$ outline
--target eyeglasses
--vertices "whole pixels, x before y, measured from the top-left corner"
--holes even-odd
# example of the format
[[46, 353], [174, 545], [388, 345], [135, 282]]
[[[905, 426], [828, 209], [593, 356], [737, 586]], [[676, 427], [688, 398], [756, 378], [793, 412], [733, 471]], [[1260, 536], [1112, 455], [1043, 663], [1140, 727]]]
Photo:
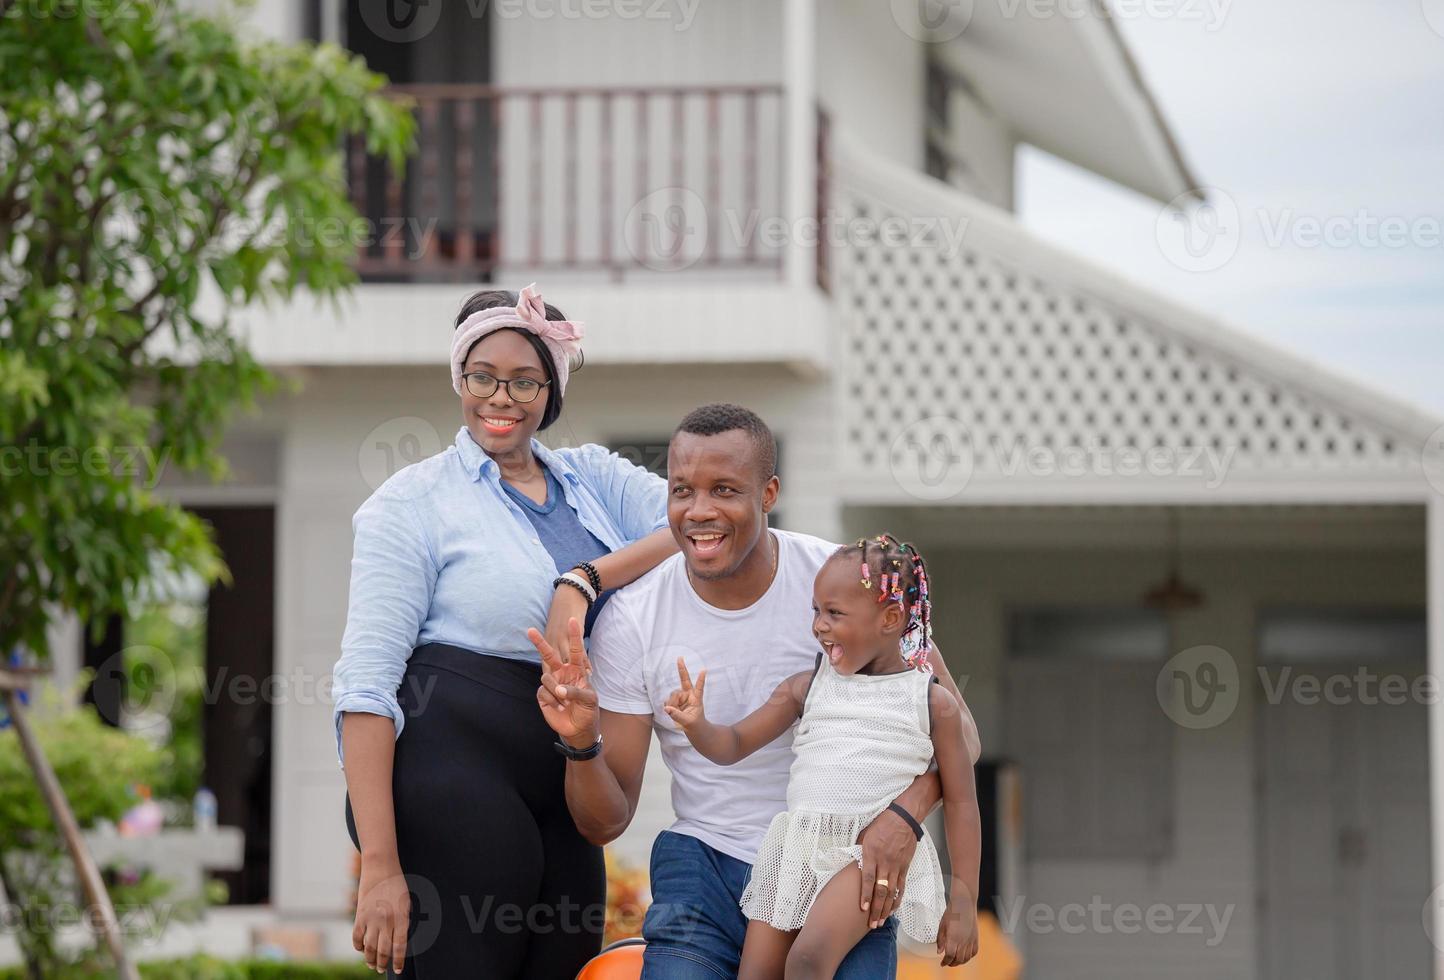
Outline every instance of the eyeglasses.
[[519, 403], [529, 403], [535, 400], [544, 388], [550, 385], [552, 381], [540, 382], [527, 378], [515, 378], [503, 380], [482, 372], [474, 372], [463, 375], [468, 389], [473, 396], [481, 398], [489, 397], [496, 392], [501, 385], [505, 385], [510, 399]]

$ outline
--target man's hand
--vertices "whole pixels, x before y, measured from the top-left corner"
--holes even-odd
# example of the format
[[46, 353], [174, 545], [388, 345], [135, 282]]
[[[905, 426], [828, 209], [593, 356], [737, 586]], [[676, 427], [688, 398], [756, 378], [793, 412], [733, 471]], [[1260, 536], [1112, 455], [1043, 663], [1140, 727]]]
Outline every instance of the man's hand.
[[537, 693], [538, 702], [544, 717], [550, 727], [575, 748], [584, 748], [594, 744], [600, 727], [596, 692], [589, 685], [591, 667], [583, 644], [581, 623], [573, 617], [568, 622], [568, 658], [566, 662], [548, 640], [535, 628], [528, 629], [527, 636], [540, 654], [544, 670]]
[[584, 623], [589, 610], [587, 598], [577, 589], [567, 585], [559, 585], [554, 590], [544, 631], [547, 642], [556, 650], [560, 652], [564, 661], [570, 657], [569, 623], [573, 618]]
[[979, 948], [978, 925], [976, 907], [971, 901], [951, 902], [940, 922], [937, 941], [937, 952], [942, 955], [941, 966], [948, 967], [963, 965], [976, 956]]
[[705, 669], [700, 673], [694, 686], [682, 657], [678, 657], [677, 666], [681, 687], [673, 691], [663, 707], [669, 717], [681, 727], [684, 731], [705, 720], [703, 701], [706, 673]]
[[405, 958], [410, 912], [410, 897], [408, 886], [399, 864], [394, 861], [367, 860], [363, 858], [353, 936], [353, 948], [363, 953], [367, 967], [384, 974], [388, 967], [396, 974], [401, 974]]
[[884, 811], [860, 834], [858, 842], [862, 845], [862, 880], [860, 900], [861, 909], [869, 912], [869, 928], [875, 928], [887, 920], [900, 903], [908, 869], [919, 841], [909, 826], [896, 812]]

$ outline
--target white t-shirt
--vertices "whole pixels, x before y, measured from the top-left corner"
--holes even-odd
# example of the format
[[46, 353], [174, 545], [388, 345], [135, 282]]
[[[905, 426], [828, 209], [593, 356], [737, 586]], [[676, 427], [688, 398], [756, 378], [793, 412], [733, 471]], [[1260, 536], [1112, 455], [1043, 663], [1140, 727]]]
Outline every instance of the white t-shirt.
[[672, 774], [673, 831], [694, 836], [721, 852], [751, 864], [773, 817], [785, 809], [794, 728], [734, 766], [719, 766], [699, 754], [662, 708], [668, 696], [680, 686], [675, 660], [683, 656], [693, 681], [706, 668], [705, 709], [709, 721], [731, 725], [761, 706], [786, 677], [813, 668], [820, 648], [811, 631], [811, 603], [815, 575], [838, 545], [808, 535], [772, 530], [779, 543], [778, 570], [767, 592], [748, 608], [723, 610], [703, 602], [688, 580], [683, 555], [675, 555], [614, 595], [599, 615], [591, 633], [589, 651], [594, 671], [591, 679], [602, 708], [618, 713], [650, 714], [665, 762]]

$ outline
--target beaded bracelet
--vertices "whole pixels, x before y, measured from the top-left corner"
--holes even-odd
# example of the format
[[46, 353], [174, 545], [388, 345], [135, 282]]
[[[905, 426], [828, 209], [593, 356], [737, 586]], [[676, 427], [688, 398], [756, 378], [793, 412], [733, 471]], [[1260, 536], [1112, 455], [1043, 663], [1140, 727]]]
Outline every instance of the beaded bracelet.
[[569, 572], [555, 578], [552, 583], [554, 589], [563, 584], [568, 585], [580, 592], [587, 599], [588, 607], [595, 603], [597, 596], [592, 590], [589, 583], [580, 576]]
[[599, 594], [603, 591], [599, 573], [595, 566], [589, 561], [580, 561], [573, 567], [583, 571], [589, 580], [595, 592]]

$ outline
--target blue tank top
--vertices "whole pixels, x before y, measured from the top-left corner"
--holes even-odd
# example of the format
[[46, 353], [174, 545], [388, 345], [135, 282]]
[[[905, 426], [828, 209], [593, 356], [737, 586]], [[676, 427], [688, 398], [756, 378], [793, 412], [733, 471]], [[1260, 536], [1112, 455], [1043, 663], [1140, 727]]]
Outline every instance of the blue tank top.
[[[581, 524], [576, 512], [567, 504], [562, 487], [550, 470], [543, 467], [546, 473], [547, 494], [545, 503], [539, 504], [503, 479], [499, 485], [521, 507], [556, 566], [558, 574], [573, 569], [581, 561], [591, 561], [610, 553], [608, 548]], [[584, 627], [588, 636], [595, 618], [615, 590], [602, 591], [589, 611]]]

